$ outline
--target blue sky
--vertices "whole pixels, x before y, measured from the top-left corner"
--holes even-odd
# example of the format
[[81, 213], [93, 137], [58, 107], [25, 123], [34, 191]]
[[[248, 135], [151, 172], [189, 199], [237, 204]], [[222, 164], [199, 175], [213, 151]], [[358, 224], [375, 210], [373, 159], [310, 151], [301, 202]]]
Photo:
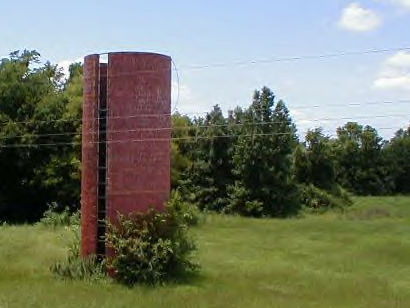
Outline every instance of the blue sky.
[[[309, 60], [190, 70], [186, 68], [192, 65], [227, 63], [261, 59], [323, 54], [336, 52], [403, 47], [410, 47], [410, 0], [368, 0], [346, 1], [339, 0], [225, 1], [138, 1], [134, 0], [100, 1], [75, 0], [67, 1], [36, 1], [20, 0], [17, 5], [15, 1], [2, 1], [0, 8], [0, 57], [18, 49], [36, 49], [42, 54], [43, 58], [62, 65], [80, 58], [90, 53], [127, 50], [160, 52], [172, 56], [180, 70], [180, 100], [177, 108], [182, 112], [200, 112], [210, 110], [211, 106], [218, 104], [225, 110], [236, 105], [246, 106], [250, 103], [253, 90], [265, 85], [270, 87], [278, 97], [284, 99], [292, 113], [302, 134], [308, 127], [323, 126], [327, 132], [333, 133], [336, 127], [350, 119], [375, 126], [384, 137], [390, 137], [395, 129], [409, 124], [410, 114], [410, 103], [401, 101], [410, 99], [410, 50], [406, 51], [315, 60]], [[394, 104], [330, 107], [334, 104], [363, 103], [393, 100]], [[319, 108], [309, 107], [317, 105], [323, 106]], [[388, 115], [401, 115], [394, 118]]]

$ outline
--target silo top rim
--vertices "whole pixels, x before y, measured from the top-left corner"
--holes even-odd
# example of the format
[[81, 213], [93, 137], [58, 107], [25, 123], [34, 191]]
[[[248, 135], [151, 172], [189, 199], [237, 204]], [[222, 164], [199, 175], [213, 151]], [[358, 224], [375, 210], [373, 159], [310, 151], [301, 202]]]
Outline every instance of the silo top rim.
[[118, 52], [113, 52], [99, 53], [87, 55], [86, 57], [91, 56], [95, 56], [106, 55], [110, 56], [111, 55], [119, 55], [123, 54], [132, 55], [147, 55], [164, 57], [170, 59], [171, 59], [171, 57], [167, 55], [158, 53], [150, 52], [143, 52], [125, 51], [120, 51]]

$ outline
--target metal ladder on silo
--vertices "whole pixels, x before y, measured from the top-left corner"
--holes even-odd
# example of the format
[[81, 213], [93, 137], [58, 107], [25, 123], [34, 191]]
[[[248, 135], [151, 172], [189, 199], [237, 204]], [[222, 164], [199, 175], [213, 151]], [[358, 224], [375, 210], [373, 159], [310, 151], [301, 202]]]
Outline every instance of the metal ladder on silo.
[[100, 92], [98, 111], [98, 204], [97, 213], [98, 217], [97, 230], [97, 256], [100, 261], [102, 258], [105, 254], [106, 213], [107, 205], [107, 133], [107, 94], [106, 83], [101, 85], [101, 78], [100, 81]]

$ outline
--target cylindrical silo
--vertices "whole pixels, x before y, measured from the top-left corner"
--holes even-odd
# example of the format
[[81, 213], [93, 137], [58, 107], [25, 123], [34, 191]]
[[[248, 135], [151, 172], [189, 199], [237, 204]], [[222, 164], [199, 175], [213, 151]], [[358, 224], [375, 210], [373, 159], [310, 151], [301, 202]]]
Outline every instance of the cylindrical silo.
[[[100, 220], [104, 218], [112, 222], [116, 221], [118, 213], [126, 214], [134, 212], [143, 212], [152, 207], [163, 209], [165, 203], [169, 197], [170, 187], [171, 93], [171, 58], [161, 54], [134, 52], [108, 53], [108, 68], [99, 65], [98, 56], [88, 56], [85, 60], [84, 67], [85, 87], [83, 137], [82, 232], [82, 254], [103, 253], [104, 249], [97, 237], [104, 235], [105, 227]], [[86, 128], [97, 133], [87, 134]], [[87, 120], [92, 118], [98, 121]]]

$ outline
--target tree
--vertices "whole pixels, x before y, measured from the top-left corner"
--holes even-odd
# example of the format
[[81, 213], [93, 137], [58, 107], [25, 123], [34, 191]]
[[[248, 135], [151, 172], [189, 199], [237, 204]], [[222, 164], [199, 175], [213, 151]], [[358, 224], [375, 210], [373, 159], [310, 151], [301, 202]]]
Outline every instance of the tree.
[[335, 150], [337, 162], [337, 177], [339, 184], [355, 193], [362, 195], [376, 195], [385, 194], [390, 191], [390, 185], [388, 179], [382, 154], [382, 150], [384, 143], [382, 138], [380, 137], [375, 129], [369, 126], [364, 127], [354, 122], [350, 122], [337, 129], [338, 138], [335, 143]]
[[231, 160], [231, 155], [232, 141], [227, 120], [223, 115], [221, 108], [218, 106], [214, 106], [213, 110], [205, 116], [205, 118], [196, 119], [196, 125], [195, 144], [192, 150], [192, 166], [189, 173], [189, 184], [193, 202], [198, 203], [200, 208], [221, 211], [227, 206], [227, 187], [233, 183], [231, 169], [232, 169]]
[[333, 148], [333, 141], [328, 137], [324, 135], [321, 127], [313, 130], [308, 130], [305, 138], [305, 142], [297, 147], [294, 154], [294, 174], [295, 180], [299, 183], [300, 193], [300, 201], [305, 207], [316, 210], [332, 208], [342, 208], [352, 203], [349, 196], [336, 182], [335, 163]]
[[332, 156], [332, 148], [330, 138], [324, 135], [321, 127], [313, 130], [308, 130], [305, 139], [305, 144], [296, 148], [294, 155], [294, 170], [295, 178], [298, 183], [311, 184], [319, 188], [327, 190], [331, 189], [336, 184], [335, 167], [334, 159]]
[[[39, 61], [39, 53], [35, 51], [24, 51], [22, 52], [13, 52], [8, 59], [2, 60], [0, 64], [0, 193], [0, 220], [19, 221], [32, 221], [40, 217], [46, 208], [48, 203], [57, 202], [61, 205], [74, 205], [79, 199], [78, 193], [67, 193], [66, 188], [71, 185], [70, 175], [78, 170], [78, 160], [73, 161], [73, 143], [79, 124], [65, 119], [69, 100], [63, 92], [63, 84], [62, 75], [58, 67], [49, 63], [41, 65]], [[67, 132], [74, 132], [70, 136]]]
[[189, 142], [189, 138], [194, 135], [191, 119], [189, 117], [180, 115], [179, 113], [175, 113], [172, 117], [172, 134], [173, 140], [171, 144], [171, 178], [172, 188], [175, 189], [179, 188], [183, 183], [186, 174], [192, 165], [191, 156], [191, 148]]
[[297, 194], [296, 186], [291, 177], [291, 155], [297, 143], [296, 130], [285, 104], [281, 101], [275, 103], [275, 96], [269, 88], [265, 87], [260, 91], [255, 91], [252, 105], [244, 112], [240, 134], [234, 146], [233, 161], [233, 171], [235, 178], [235, 183], [230, 188], [230, 202], [229, 207], [232, 212], [237, 212], [244, 215], [259, 216], [283, 216], [293, 213], [297, 207]]
[[390, 177], [393, 182], [395, 192], [402, 193], [410, 193], [410, 126], [405, 130], [401, 129], [397, 131], [394, 137], [388, 142], [383, 151], [389, 170]]

